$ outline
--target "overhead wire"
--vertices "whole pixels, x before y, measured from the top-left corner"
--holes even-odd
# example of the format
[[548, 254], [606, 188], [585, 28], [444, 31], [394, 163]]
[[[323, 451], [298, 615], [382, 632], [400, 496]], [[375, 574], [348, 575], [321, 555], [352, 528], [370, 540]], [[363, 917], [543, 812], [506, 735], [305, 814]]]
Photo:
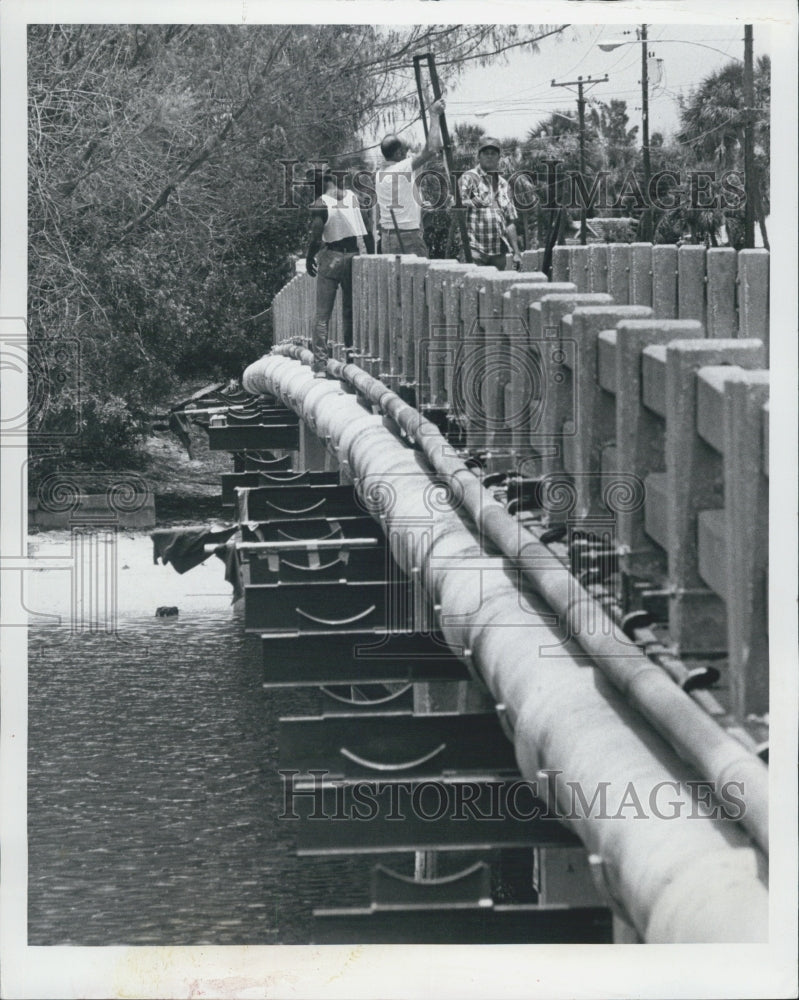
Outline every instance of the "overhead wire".
[[[358, 153], [370, 151], [378, 148], [381, 144], [380, 141], [344, 152], [329, 153], [321, 152], [317, 155], [321, 161], [330, 158], [334, 158], [343, 159]], [[399, 128], [395, 129], [393, 134], [397, 135], [406, 131], [421, 120], [421, 113]]]
[[[582, 54], [574, 64], [568, 69], [563, 71], [563, 75], [570, 75], [576, 71], [585, 61], [601, 36], [605, 29], [606, 25], [599, 25], [599, 30], [591, 40]], [[513, 92], [521, 95], [529, 95], [541, 92], [548, 92], [550, 88], [549, 80], [546, 83], [536, 84], [531, 87], [524, 90]], [[605, 72], [610, 73], [623, 60], [627, 58], [630, 53], [625, 50]], [[628, 66], [632, 66], [634, 59], [629, 62]], [[499, 100], [503, 99], [501, 94]]]
[[[500, 95], [492, 99], [472, 100], [449, 100], [449, 108], [462, 109], [461, 115], [451, 115], [462, 119], [469, 118], [468, 108], [476, 106], [483, 107], [491, 107], [493, 111], [506, 114], [538, 111], [533, 105], [540, 104], [548, 110], [556, 109], [558, 104], [549, 97], [540, 97], [532, 96], [547, 88], [547, 84], [539, 84], [522, 91], [514, 91], [519, 96]], [[625, 64], [620, 71], [625, 72], [639, 60], [640, 54], [632, 42], [632, 52], [625, 51], [607, 68], [606, 73], [610, 75], [623, 61]], [[599, 31], [594, 33], [582, 56], [563, 75], [570, 75], [582, 65], [604, 30], [605, 25], [601, 25]], [[603, 89], [603, 96], [614, 98], [638, 94], [638, 90], [634, 88], [609, 92]], [[668, 26], [662, 26], [655, 37], [647, 41], [654, 43], [660, 41]], [[719, 40], [733, 44], [728, 38]], [[656, 97], [661, 91], [654, 91]]]
[[[557, 103], [551, 97], [533, 96], [547, 88], [547, 84], [537, 84], [523, 91], [515, 91], [516, 97], [502, 95], [488, 100], [448, 99], [449, 120], [464, 122], [477, 116], [469, 109], [475, 107], [490, 107], [491, 111], [508, 116], [540, 114], [546, 115], [557, 109]], [[569, 25], [564, 25], [535, 39], [526, 39], [490, 53], [476, 53], [441, 61], [439, 63], [458, 63], [522, 46], [541, 39], [562, 33]], [[635, 43], [631, 43], [632, 52], [623, 52], [605, 71], [608, 75], [613, 72], [627, 72], [641, 57]], [[566, 73], [571, 74], [583, 64], [606, 28], [603, 24], [592, 35], [584, 52]], [[610, 91], [602, 90], [602, 98], [615, 99], [639, 95], [641, 91], [635, 87]], [[378, 148], [380, 143], [374, 142], [343, 153], [332, 154], [343, 158]], [[413, 97], [413, 91], [409, 91], [381, 103], [381, 109], [398, 104]], [[665, 81], [649, 96], [654, 97], [669, 94], [675, 99], [674, 92]], [[404, 133], [422, 119], [420, 114], [395, 130], [395, 134]], [[663, 25], [655, 37], [647, 40], [653, 44], [659, 42], [669, 26]], [[466, 45], [477, 39], [482, 42], [486, 35], [477, 33], [464, 41]], [[411, 82], [409, 67], [396, 67], [394, 72], [407, 73], [409, 86]], [[736, 39], [707, 39], [727, 43], [727, 50]], [[366, 124], [373, 122], [379, 115], [373, 115]], [[689, 140], [694, 143], [707, 134]], [[708, 131], [723, 127], [724, 122]], [[330, 154], [320, 153], [321, 157], [325, 158]]]
[[[561, 33], [568, 25], [563, 25], [558, 28], [540, 35], [507, 45], [486, 53], [467, 52], [467, 54], [444, 60], [439, 60], [439, 64], [456, 64], [478, 58], [499, 54], [510, 49], [533, 44], [542, 39]], [[378, 147], [381, 143], [377, 142], [344, 152], [337, 152], [332, 155], [338, 158], [344, 158], [363, 152], [367, 152]], [[395, 106], [412, 97], [415, 91], [409, 91], [379, 104], [381, 108]], [[461, 44], [468, 45], [474, 41], [479, 46], [487, 35], [487, 29], [476, 32]], [[421, 120], [421, 113], [400, 128], [395, 129], [395, 135], [404, 132]], [[448, 29], [444, 32], [425, 32], [422, 37], [429, 39], [438, 35], [445, 35], [455, 29]], [[379, 68], [386, 81], [392, 68], [384, 64]], [[378, 116], [373, 114], [361, 127], [371, 124]], [[322, 151], [318, 154], [321, 159], [328, 159], [331, 154]], [[302, 124], [312, 125], [321, 123], [314, 121], [309, 121]], [[341, 117], [353, 114], [351, 109]], [[407, 70], [404, 66], [397, 69]]]
[[[578, 69], [586, 59], [604, 30], [605, 25], [598, 25], [599, 30], [591, 41], [582, 55], [568, 70], [564, 71], [565, 75], [570, 75]], [[537, 84], [524, 90], [514, 92], [522, 95], [526, 95], [538, 92], [548, 88], [548, 84]]]
[[741, 117], [741, 113], [736, 111], [732, 111], [727, 120], [720, 123], [695, 136], [693, 136], [686, 140], [680, 140], [674, 139], [673, 142], [676, 145], [686, 146], [691, 145], [700, 141], [708, 135], [717, 130], [728, 126]]
[[[542, 111], [546, 114], [559, 109], [559, 103], [550, 97], [520, 97], [516, 99], [505, 99], [501, 97], [482, 101], [451, 101], [449, 106], [462, 107], [469, 105], [478, 105], [485, 107], [502, 102], [500, 107], [492, 107], [493, 111], [511, 115]], [[604, 71], [609, 75], [620, 63], [625, 62], [620, 72], [627, 72], [640, 58], [640, 52], [633, 43], [631, 52], [625, 51]], [[580, 58], [564, 75], [570, 75], [581, 66], [590, 53], [601, 33], [595, 35]], [[610, 91], [603, 89], [602, 96], [609, 99], [640, 93], [635, 89], [630, 89]], [[539, 84], [519, 94], [531, 95], [548, 88], [549, 84]], [[662, 38], [667, 26], [663, 26], [656, 38], [649, 40], [655, 43]], [[531, 106], [537, 103], [544, 105], [541, 109]], [[461, 119], [469, 117], [468, 112], [461, 115]]]

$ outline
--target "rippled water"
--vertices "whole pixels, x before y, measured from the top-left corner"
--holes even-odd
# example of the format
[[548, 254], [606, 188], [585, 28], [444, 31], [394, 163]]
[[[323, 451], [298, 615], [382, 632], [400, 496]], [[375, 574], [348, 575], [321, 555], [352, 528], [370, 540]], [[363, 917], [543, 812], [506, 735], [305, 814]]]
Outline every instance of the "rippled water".
[[[128, 534], [114, 538], [111, 576], [117, 585], [117, 634], [81, 634], [81, 622], [70, 618], [74, 584], [61, 569], [31, 573], [27, 608], [62, 616], [59, 626], [32, 625], [29, 630], [28, 879], [28, 932], [30, 945], [189, 944], [301, 944], [313, 941], [312, 908], [368, 904], [370, 869], [377, 859], [411, 875], [413, 855], [372, 858], [296, 858], [296, 825], [278, 818], [283, 803], [276, 727], [281, 716], [317, 713], [319, 694], [304, 689], [264, 692], [259, 641], [243, 631], [243, 608], [232, 605], [221, 562], [213, 558], [181, 577], [169, 567], [153, 566], [148, 536]], [[69, 556], [70, 535], [53, 533], [33, 538], [31, 556]], [[179, 607], [179, 618], [156, 618], [154, 609], [163, 603]]]
[[[29, 944], [234, 944], [305, 943], [311, 939], [311, 907], [366, 900], [367, 868], [359, 859], [298, 860], [294, 854], [295, 826], [276, 819], [283, 799], [278, 769], [277, 718], [316, 710], [312, 692], [263, 692], [258, 640], [244, 635], [240, 609], [232, 607], [221, 563], [215, 560], [180, 578], [169, 568], [153, 567], [147, 537], [119, 538], [119, 635], [73, 634], [67, 620], [58, 628], [31, 627], [29, 634], [29, 756], [28, 760]], [[34, 584], [31, 607], [59, 605], [57, 573]], [[154, 618], [154, 607], [170, 597], [182, 610], [178, 619]], [[38, 546], [51, 555], [67, 542], [39, 536]]]

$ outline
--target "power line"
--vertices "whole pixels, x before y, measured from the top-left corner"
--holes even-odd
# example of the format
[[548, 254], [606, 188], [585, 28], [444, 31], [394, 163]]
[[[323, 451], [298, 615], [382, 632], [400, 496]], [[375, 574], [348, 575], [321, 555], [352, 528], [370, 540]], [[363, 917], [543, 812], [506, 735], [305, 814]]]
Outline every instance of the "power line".
[[[514, 98], [503, 94], [493, 99], [477, 100], [460, 100], [454, 99], [448, 100], [448, 105], [453, 106], [476, 105], [485, 107], [500, 102], [504, 105], [521, 104], [532, 104], [538, 102], [551, 106], [551, 99], [544, 97], [529, 96], [543, 91], [547, 88], [547, 84], [539, 84], [525, 90], [512, 92], [521, 96]], [[607, 70], [608, 74], [624, 60], [628, 60], [626, 65], [618, 72], [627, 72], [639, 58], [637, 51], [633, 45], [632, 51], [623, 51]], [[599, 34], [592, 39], [589, 46], [575, 65], [564, 73], [564, 75], [571, 73], [583, 63], [596, 43]], [[638, 93], [637, 88], [623, 91], [616, 91], [611, 96], [618, 96], [624, 94]], [[667, 28], [663, 27], [657, 39], [652, 40], [657, 42]]]
[[683, 141], [675, 139], [673, 141], [675, 145], [688, 146], [700, 141], [708, 135], [717, 130], [728, 126], [733, 123], [735, 119], [739, 118], [740, 112], [732, 112], [727, 120], [709, 128], [704, 132]]
[[[474, 113], [469, 110], [476, 107], [491, 107], [491, 112], [508, 116], [526, 115], [543, 117], [559, 108], [549, 98], [533, 96], [547, 85], [540, 84], [523, 91], [515, 91], [516, 97], [504, 96], [481, 100], [448, 100], [449, 109], [461, 109], [451, 116], [454, 120], [466, 122], [476, 117], [488, 117]], [[632, 52], [624, 52], [608, 69], [614, 69], [627, 59], [627, 63], [618, 72], [627, 72], [639, 58], [635, 45], [630, 45]], [[621, 99], [640, 94], [637, 87], [603, 92], [603, 97], [610, 99]], [[585, 61], [604, 29], [603, 25], [600, 31], [594, 33], [586, 49], [572, 68], [577, 68]], [[333, 154], [342, 158], [375, 149], [379, 146], [379, 141], [344, 153]], [[533, 41], [561, 33], [570, 25], [564, 25], [554, 31], [541, 36], [516, 43], [508, 47], [517, 47], [529, 44]], [[671, 100], [676, 101], [675, 92], [664, 83], [652, 96], [671, 95]], [[468, 56], [453, 58], [450, 62], [461, 62], [496, 53], [476, 53]], [[687, 146], [728, 123], [722, 123], [699, 136], [678, 144]], [[413, 127], [421, 118], [417, 116], [395, 131], [404, 132]], [[724, 38], [710, 38], [705, 41], [726, 42], [729, 49], [736, 39]], [[385, 107], [401, 103], [409, 94], [384, 102]], [[660, 41], [669, 26], [662, 26], [656, 38], [651, 39], [652, 45]], [[673, 86], [690, 85], [673, 81]], [[321, 158], [328, 154], [320, 153]], [[723, 55], [730, 56], [726, 50]], [[686, 40], [685, 44], [694, 44]]]
[[[572, 65], [569, 69], [565, 70], [565, 74], [570, 75], [576, 71], [584, 62], [596, 44], [598, 39], [604, 30], [605, 25], [598, 25], [599, 29], [591, 40], [585, 51], [575, 64]], [[539, 84], [524, 91], [517, 91], [521, 94], [529, 94], [537, 92], [543, 89], [547, 85], [543, 84]]]

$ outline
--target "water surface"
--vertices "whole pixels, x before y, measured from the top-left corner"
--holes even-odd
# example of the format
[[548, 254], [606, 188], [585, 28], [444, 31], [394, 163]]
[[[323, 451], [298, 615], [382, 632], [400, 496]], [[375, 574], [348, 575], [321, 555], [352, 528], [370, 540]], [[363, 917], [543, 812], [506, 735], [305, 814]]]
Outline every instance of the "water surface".
[[[413, 854], [343, 858], [296, 858], [296, 823], [278, 818], [284, 807], [276, 727], [281, 716], [317, 714], [320, 695], [311, 689], [263, 691], [260, 641], [244, 633], [242, 604], [233, 605], [221, 562], [214, 557], [182, 576], [153, 562], [149, 536], [122, 532], [110, 539], [94, 572], [101, 589], [87, 596], [88, 563], [98, 558], [91, 547], [73, 551], [70, 534], [52, 532], [32, 537], [30, 555], [65, 559], [64, 567], [28, 573], [26, 605], [33, 612], [29, 635], [28, 851], [29, 945], [83, 945], [305, 944], [314, 941], [312, 908], [369, 905], [369, 873], [377, 859], [408, 876], [413, 872]], [[530, 851], [502, 853], [503, 869], [495, 864], [495, 900], [528, 899]], [[478, 856], [440, 856], [441, 874], [472, 864]], [[91, 609], [115, 605], [117, 618], [105, 622]], [[160, 605], [177, 606], [178, 618], [154, 617]]]
[[[62, 616], [60, 626], [32, 625], [29, 632], [29, 755], [28, 760], [29, 944], [42, 945], [307, 943], [311, 938], [311, 907], [366, 901], [367, 867], [361, 859], [299, 859], [294, 856], [295, 825], [278, 819], [282, 802], [277, 743], [278, 717], [316, 711], [313, 692], [263, 691], [259, 641], [244, 634], [241, 607], [232, 605], [221, 562], [214, 558], [181, 577], [170, 567], [153, 566], [149, 538], [128, 534], [116, 538], [118, 590], [118, 632], [91, 634], [71, 619], [71, 585], [63, 569], [32, 574], [27, 607]], [[53, 533], [32, 538], [33, 556], [69, 555], [70, 535]], [[155, 618], [154, 611], [161, 603], [179, 607], [179, 618]]]

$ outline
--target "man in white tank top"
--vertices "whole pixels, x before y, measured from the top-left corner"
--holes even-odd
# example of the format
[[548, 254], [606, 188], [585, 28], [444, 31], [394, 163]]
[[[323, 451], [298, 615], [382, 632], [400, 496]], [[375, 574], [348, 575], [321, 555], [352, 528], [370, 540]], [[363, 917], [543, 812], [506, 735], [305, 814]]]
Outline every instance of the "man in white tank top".
[[306, 259], [307, 274], [316, 278], [316, 311], [312, 335], [313, 371], [316, 376], [325, 377], [329, 353], [327, 333], [339, 285], [342, 291], [342, 312], [344, 344], [346, 348], [352, 348], [352, 258], [359, 253], [359, 238], [363, 238], [367, 250], [373, 249], [372, 239], [364, 222], [364, 213], [354, 193], [344, 188], [343, 176], [327, 170], [317, 173], [315, 181], [318, 197], [311, 206], [312, 228]]
[[423, 238], [421, 219], [422, 201], [417, 174], [422, 166], [437, 155], [443, 146], [440, 128], [440, 116], [445, 108], [445, 100], [441, 98], [430, 105], [430, 126], [425, 149], [415, 155], [410, 155], [407, 145], [395, 134], [388, 135], [381, 141], [381, 150], [385, 163], [376, 173], [376, 190], [381, 236], [381, 253], [410, 253], [425, 257], [430, 254]]

